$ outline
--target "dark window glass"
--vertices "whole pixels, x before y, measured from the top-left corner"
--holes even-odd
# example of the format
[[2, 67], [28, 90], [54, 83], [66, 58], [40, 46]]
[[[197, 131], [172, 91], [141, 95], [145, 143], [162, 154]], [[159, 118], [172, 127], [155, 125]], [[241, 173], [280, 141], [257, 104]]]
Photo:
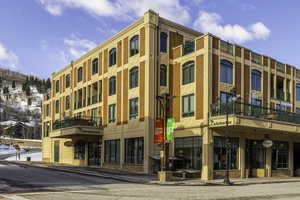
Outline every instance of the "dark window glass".
[[140, 36], [136, 35], [132, 37], [130, 41], [130, 56], [131, 56], [135, 55], [139, 53], [139, 37]]
[[85, 160], [85, 143], [83, 142], [77, 142], [74, 146], [74, 159], [81, 160]]
[[138, 82], [139, 78], [138, 74], [139, 76], [138, 72], [139, 73], [138, 67], [135, 67], [131, 69], [130, 72], [130, 89], [133, 88], [138, 87]]
[[96, 74], [97, 72], [98, 74], [98, 59], [97, 58], [93, 60], [92, 63], [92, 75]]
[[167, 50], [167, 45], [168, 37], [167, 33], [163, 32], [161, 32], [160, 35], [160, 52], [165, 52], [166, 54]]
[[282, 104], [276, 104], [276, 110], [281, 111], [286, 111], [286, 106]]
[[138, 98], [132, 98], [134, 99], [130, 99], [129, 102], [129, 107], [130, 113], [129, 117], [130, 119], [134, 119], [137, 118], [138, 114]]
[[194, 94], [190, 94], [190, 95], [183, 96], [182, 99], [182, 117], [187, 117], [194, 116]]
[[109, 80], [109, 96], [116, 94], [116, 77], [111, 77]]
[[65, 108], [66, 110], [70, 109], [70, 96], [66, 96], [66, 100], [65, 103], [66, 101]]
[[125, 139], [125, 163], [134, 164], [143, 164], [144, 160], [144, 138], [142, 137], [138, 137], [140, 138], [135, 138]]
[[226, 83], [232, 84], [233, 82], [233, 67], [232, 63], [226, 60], [221, 60], [221, 71], [220, 78], [221, 82]]
[[272, 147], [272, 169], [276, 170], [277, 169], [288, 169], [289, 151], [289, 146], [288, 142], [285, 142], [275, 141]]
[[161, 65], [160, 68], [160, 86], [167, 86], [167, 66], [165, 65]]
[[261, 91], [261, 72], [257, 70], [252, 70], [251, 75], [252, 76], [251, 79], [252, 90]]
[[300, 101], [300, 84], [296, 84], [296, 100], [299, 101]]
[[119, 163], [120, 161], [120, 140], [106, 140], [105, 143], [105, 154], [104, 159], [106, 163]]
[[60, 105], [58, 104], [60, 104], [59, 100], [56, 100], [55, 112], [58, 113], [59, 113], [60, 109], [59, 110]]
[[66, 88], [70, 87], [71, 79], [71, 75], [69, 74], [67, 74], [66, 79]]
[[55, 87], [56, 91], [57, 94], [60, 90], [60, 86], [59, 88], [60, 84], [58, 79], [56, 82], [56, 83]]
[[83, 77], [83, 69], [81, 66], [78, 70], [77, 75], [77, 82], [81, 82]]
[[262, 141], [252, 140], [246, 140], [246, 147], [245, 156], [246, 168], [249, 169], [254, 169], [265, 168], [266, 154], [265, 149], [262, 144]]
[[115, 112], [116, 104], [113, 104], [109, 105], [109, 123], [114, 123], [116, 119], [115, 118]]
[[109, 53], [109, 66], [112, 66], [116, 64], [116, 48], [114, 48], [110, 50]]
[[194, 136], [196, 137], [191, 137], [175, 138], [175, 157], [180, 159], [177, 161], [175, 161], [175, 166], [173, 166], [177, 169], [194, 169], [198, 170], [202, 168], [202, 137], [198, 136]]
[[186, 84], [194, 82], [194, 61], [190, 61], [188, 62], [183, 65], [182, 74], [182, 79], [183, 83], [182, 83], [183, 85]]
[[214, 169], [217, 170], [225, 170], [226, 168], [226, 145], [228, 145], [229, 155], [229, 169], [237, 169], [238, 165], [238, 155], [239, 139], [237, 138], [228, 138], [228, 143], [225, 137], [221, 137], [215, 136], [214, 139]]

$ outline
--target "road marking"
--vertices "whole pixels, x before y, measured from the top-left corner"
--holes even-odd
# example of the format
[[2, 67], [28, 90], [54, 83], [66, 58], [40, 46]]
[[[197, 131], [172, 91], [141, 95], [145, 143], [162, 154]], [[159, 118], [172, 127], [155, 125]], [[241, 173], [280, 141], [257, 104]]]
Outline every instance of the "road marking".
[[20, 196], [13, 195], [15, 196], [0, 195], [3, 197], [7, 199], [14, 200], [31, 200]]

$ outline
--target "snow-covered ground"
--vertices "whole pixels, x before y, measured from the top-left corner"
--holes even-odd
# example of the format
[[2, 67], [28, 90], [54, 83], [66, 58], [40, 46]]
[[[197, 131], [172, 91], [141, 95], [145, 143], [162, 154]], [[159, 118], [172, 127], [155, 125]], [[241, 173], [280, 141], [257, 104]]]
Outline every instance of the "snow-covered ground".
[[[31, 153], [25, 154], [21, 154], [20, 158], [21, 159], [17, 161], [26, 161], [27, 159], [27, 157], [31, 157], [31, 161], [42, 161], [42, 152], [38, 152], [36, 153]], [[12, 161], [16, 161], [16, 156], [11, 156], [13, 157], [10, 157], [4, 160]]]
[[3, 155], [16, 153], [16, 149], [11, 145], [6, 145], [0, 144], [0, 155]]

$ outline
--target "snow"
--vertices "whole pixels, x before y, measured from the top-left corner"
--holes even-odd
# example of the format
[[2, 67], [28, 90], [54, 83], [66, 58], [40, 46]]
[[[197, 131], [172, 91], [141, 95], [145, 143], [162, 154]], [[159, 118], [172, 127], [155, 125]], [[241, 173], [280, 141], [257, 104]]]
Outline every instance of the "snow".
[[7, 139], [13, 139], [15, 141], [19, 141], [17, 140], [22, 141], [29, 141], [38, 142], [42, 142], [42, 140], [34, 139], [25, 139], [13, 138], [4, 136], [0, 136], [0, 138]]
[[0, 125], [3, 126], [13, 126], [18, 122], [11, 120], [7, 120], [9, 121], [4, 121], [0, 122]]
[[[17, 161], [26, 161], [27, 159], [27, 157], [31, 157], [31, 161], [42, 161], [42, 152], [38, 152], [36, 153], [21, 154], [20, 156], [20, 160]], [[11, 156], [13, 157], [10, 157], [4, 160], [12, 161], [16, 161], [16, 156]]]
[[1, 144], [0, 147], [0, 155], [11, 154], [16, 153], [16, 149], [11, 145], [5, 145]]

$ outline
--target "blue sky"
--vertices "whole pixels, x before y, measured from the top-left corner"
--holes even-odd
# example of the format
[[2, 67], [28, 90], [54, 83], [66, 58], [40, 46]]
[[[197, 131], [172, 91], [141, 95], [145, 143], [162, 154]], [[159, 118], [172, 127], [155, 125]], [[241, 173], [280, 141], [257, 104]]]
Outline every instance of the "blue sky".
[[270, 56], [284, 63], [300, 67], [300, 61], [298, 57], [300, 50], [300, 28], [297, 21], [300, 17], [299, 9], [300, 5], [300, 0], [188, 0], [0, 0], [0, 66], [4, 66], [24, 73], [37, 75], [44, 78], [49, 77], [53, 71], [61, 69], [68, 63], [111, 36], [134, 21], [150, 8], [158, 12], [162, 16], [203, 32], [210, 32], [217, 35], [225, 40], [240, 44], [256, 52]]

